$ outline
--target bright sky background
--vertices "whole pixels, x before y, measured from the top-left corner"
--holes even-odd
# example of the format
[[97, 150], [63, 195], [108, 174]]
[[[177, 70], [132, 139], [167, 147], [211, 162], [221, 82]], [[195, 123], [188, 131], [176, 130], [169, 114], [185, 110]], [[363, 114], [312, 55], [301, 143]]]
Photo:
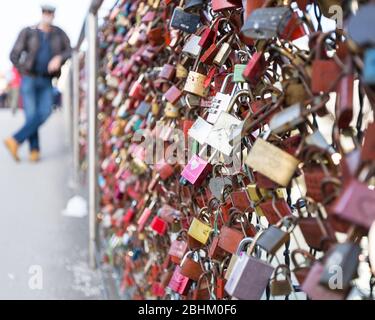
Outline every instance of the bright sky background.
[[[40, 19], [41, 14], [40, 5], [46, 3], [55, 5], [57, 7], [55, 24], [63, 28], [71, 39], [73, 47], [79, 36], [84, 19], [91, 2], [91, 0], [4, 0], [0, 0], [0, 73], [5, 72], [12, 66], [9, 60], [9, 54], [20, 30], [26, 26], [36, 24]], [[103, 13], [114, 4], [115, 0], [106, 0], [103, 6]]]

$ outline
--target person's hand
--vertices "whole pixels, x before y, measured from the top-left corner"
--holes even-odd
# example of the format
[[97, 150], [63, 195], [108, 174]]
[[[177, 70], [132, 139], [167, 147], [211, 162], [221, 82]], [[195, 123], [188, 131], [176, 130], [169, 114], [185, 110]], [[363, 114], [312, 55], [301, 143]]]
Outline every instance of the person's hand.
[[62, 60], [61, 56], [57, 55], [59, 56], [55, 56], [49, 63], [48, 68], [48, 72], [52, 74], [60, 70], [62, 62]]

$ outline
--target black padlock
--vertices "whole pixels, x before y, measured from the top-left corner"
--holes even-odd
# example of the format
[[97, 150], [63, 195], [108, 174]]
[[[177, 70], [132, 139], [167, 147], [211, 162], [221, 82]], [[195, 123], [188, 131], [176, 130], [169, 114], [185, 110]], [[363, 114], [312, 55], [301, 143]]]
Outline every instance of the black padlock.
[[182, 31], [188, 33], [194, 33], [197, 31], [200, 21], [200, 16], [198, 15], [186, 12], [182, 9], [178, 7], [174, 9], [174, 11], [173, 15], [171, 19], [171, 27]]

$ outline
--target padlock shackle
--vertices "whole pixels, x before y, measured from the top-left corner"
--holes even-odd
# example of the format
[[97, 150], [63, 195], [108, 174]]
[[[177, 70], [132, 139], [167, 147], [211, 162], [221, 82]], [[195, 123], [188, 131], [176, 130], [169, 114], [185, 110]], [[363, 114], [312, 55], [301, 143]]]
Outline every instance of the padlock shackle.
[[229, 79], [233, 78], [234, 73], [228, 73], [224, 79], [223, 83], [221, 87], [220, 92], [223, 93], [223, 92], [226, 88], [228, 84], [229, 80]]
[[245, 249], [244, 251], [246, 245], [251, 244], [254, 240], [254, 238], [250, 237], [249, 237], [242, 239], [237, 249], [236, 254], [238, 256], [240, 256], [241, 253], [245, 251]]

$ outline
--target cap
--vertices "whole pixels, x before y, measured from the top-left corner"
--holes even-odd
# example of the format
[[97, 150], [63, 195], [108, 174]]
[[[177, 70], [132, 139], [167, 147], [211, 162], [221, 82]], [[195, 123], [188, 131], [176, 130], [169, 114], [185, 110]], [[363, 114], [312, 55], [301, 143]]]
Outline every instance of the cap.
[[45, 4], [41, 6], [42, 11], [54, 12], [56, 11], [56, 7], [52, 6], [54, 5]]

